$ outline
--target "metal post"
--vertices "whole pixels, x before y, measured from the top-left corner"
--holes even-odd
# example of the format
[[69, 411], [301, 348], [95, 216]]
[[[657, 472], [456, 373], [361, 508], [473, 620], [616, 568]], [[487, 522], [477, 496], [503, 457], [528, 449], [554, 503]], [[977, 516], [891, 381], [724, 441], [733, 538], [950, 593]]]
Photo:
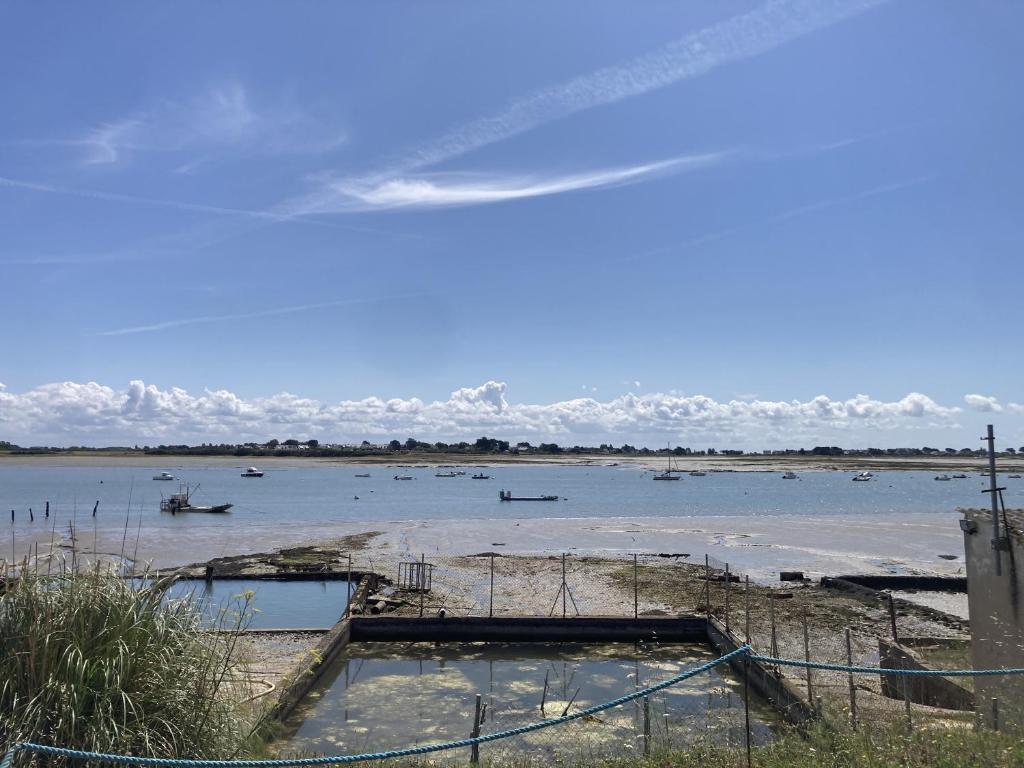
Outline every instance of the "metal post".
[[987, 428], [987, 436], [982, 439], [988, 441], [989, 487], [989, 492], [991, 499], [991, 504], [993, 527], [993, 540], [992, 545], [994, 549], [995, 567], [995, 574], [1000, 577], [1002, 573], [1001, 564], [1001, 555], [999, 546], [1000, 536], [1000, 518], [997, 495], [997, 484], [993, 425], [989, 424]]
[[[472, 738], [477, 738], [480, 734], [481, 706], [481, 695], [476, 693], [475, 700], [475, 708], [474, 723], [472, 733]], [[475, 743], [471, 747], [471, 763], [475, 764], [479, 762], [479, 744]]]
[[728, 563], [725, 563], [725, 629], [727, 634], [729, 634], [730, 628], [730, 607], [731, 577]]
[[633, 556], [634, 564], [633, 572], [634, 580], [634, 619], [638, 619], [638, 559], [636, 553]]
[[894, 599], [891, 593], [888, 593], [888, 605], [890, 618], [891, 632], [893, 641], [898, 643], [898, 638], [896, 618], [896, 612], [894, 603]]
[[[855, 730], [857, 726], [857, 715], [855, 685], [853, 674], [851, 671], [848, 675], [848, 682], [850, 701], [850, 711], [851, 725]], [[845, 634], [847, 657], [847, 666], [853, 667], [851, 636], [850, 628], [846, 628]]]
[[994, 697], [991, 699], [992, 711], [993, 730], [998, 732], [1000, 730], [999, 715], [999, 699]]
[[777, 636], [774, 605], [774, 595], [769, 593], [769, 607], [770, 619], [771, 641], [771, 648], [770, 652], [772, 657], [777, 658], [779, 657], [777, 640]]
[[[905, 711], [907, 720], [907, 725], [908, 733], [912, 733], [913, 727], [912, 715], [908, 681], [908, 676], [904, 674], [905, 675], [901, 675], [902, 689], [903, 694]], [[904, 666], [901, 662], [900, 668], [904, 668]]]
[[[804, 653], [806, 662], [810, 663], [809, 642], [809, 635], [807, 613], [806, 608], [802, 612], [802, 617], [804, 644]], [[806, 677], [808, 697], [808, 702], [813, 705], [812, 670], [807, 666], [806, 673]]]
[[562, 553], [562, 582], [561, 586], [562, 598], [562, 619], [566, 618], [566, 592], [567, 588], [566, 581], [566, 554]]
[[643, 733], [644, 755], [647, 756], [650, 754], [650, 737], [651, 733], [650, 722], [650, 706], [649, 697], [645, 696], [643, 699]]
[[745, 641], [748, 646], [751, 640], [750, 629], [750, 583], [749, 576], [748, 573], [745, 577], [744, 597], [745, 609]]
[[[745, 728], [745, 739], [747, 768], [751, 768], [752, 763], [751, 744], [750, 712], [749, 691], [749, 654], [744, 654], [744, 706]], [[749, 635], [747, 641], [749, 644]]]
[[493, 617], [494, 613], [494, 553], [491, 553], [490, 558], [490, 584], [489, 607], [489, 617]]
[[423, 618], [424, 612], [424, 603], [426, 587], [425, 564], [425, 554], [421, 554], [421, 560], [419, 572], [420, 601], [419, 610], [419, 616]]

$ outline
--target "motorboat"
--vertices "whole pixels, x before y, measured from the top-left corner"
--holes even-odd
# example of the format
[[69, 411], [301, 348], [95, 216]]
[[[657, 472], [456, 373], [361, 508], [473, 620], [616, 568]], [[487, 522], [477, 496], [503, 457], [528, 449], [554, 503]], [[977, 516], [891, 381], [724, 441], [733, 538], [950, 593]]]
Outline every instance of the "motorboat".
[[1010, 479], [1021, 479], [1023, 475], [1019, 474], [1011, 474], [1007, 476]]
[[406, 475], [395, 475], [393, 479], [396, 480], [412, 480], [413, 478], [412, 476]]
[[152, 479], [158, 481], [171, 481], [175, 479], [175, 478], [171, 473], [167, 472], [161, 472], [157, 475], [154, 475]]
[[852, 478], [853, 481], [865, 482], [869, 481], [874, 477], [873, 473], [867, 471], [859, 474]]
[[450, 472], [442, 473], [441, 472], [435, 473], [435, 477], [442, 478], [453, 478], [458, 476], [457, 472], [451, 471]]
[[198, 506], [191, 503], [191, 495], [197, 491], [199, 486], [192, 490], [186, 485], [184, 489], [165, 499], [161, 499], [160, 506], [160, 512], [170, 512], [173, 516], [180, 512], [197, 513], [226, 513], [233, 505], [229, 503], [211, 506]]
[[367, 478], [371, 477], [371, 473], [356, 473], [354, 476], [358, 478]]
[[967, 475], [962, 473], [957, 473], [959, 474], [953, 474], [952, 477], [954, 479], [965, 479], [968, 477]]
[[934, 477], [934, 480], [939, 481], [949, 481], [952, 479], [949, 475], [945, 474], [941, 474]]
[[782, 479], [787, 479], [791, 480], [794, 479], [798, 479], [798, 477], [793, 471], [788, 471], [783, 474]]
[[471, 479], [483, 480], [490, 479], [490, 476], [482, 473], [473, 474]]
[[706, 476], [707, 472], [700, 470], [694, 470], [687, 473], [693, 477], [702, 477]]
[[260, 471], [255, 467], [248, 467], [245, 471], [241, 473], [241, 477], [254, 478], [261, 478], [264, 476], [264, 472]]

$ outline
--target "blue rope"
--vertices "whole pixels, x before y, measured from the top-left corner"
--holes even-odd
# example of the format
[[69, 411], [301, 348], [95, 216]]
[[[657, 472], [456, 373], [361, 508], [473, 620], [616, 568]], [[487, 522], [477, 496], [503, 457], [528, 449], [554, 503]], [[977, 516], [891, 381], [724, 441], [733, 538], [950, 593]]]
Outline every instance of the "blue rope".
[[978, 670], [960, 670], [900, 669], [858, 666], [853, 666], [779, 658], [750, 654], [749, 660], [773, 664], [799, 667], [804, 668], [852, 673], [917, 676], [956, 677], [969, 677], [1024, 674], [1024, 668], [1009, 668]]
[[146, 766], [150, 768], [281, 768], [287, 766], [319, 766], [407, 757], [467, 747], [523, 734], [583, 718], [649, 695], [701, 674], [744, 654], [752, 661], [814, 669], [851, 673], [918, 676], [964, 677], [1024, 674], [1024, 668], [973, 670], [919, 670], [853, 666], [779, 658], [752, 654], [750, 646], [745, 645], [719, 658], [627, 695], [569, 714], [490, 734], [436, 744], [379, 752], [309, 758], [254, 760], [202, 760], [119, 755], [77, 750], [25, 742], [13, 744], [0, 760], [0, 768], [11, 768], [14, 755], [21, 750], [71, 759], [92, 759], [124, 765]]
[[256, 760], [201, 760], [117, 755], [69, 749], [26, 742], [14, 744], [0, 762], [0, 768], [10, 768], [15, 751], [22, 750], [72, 759], [92, 759], [126, 765], [177, 768], [280, 768], [284, 766], [316, 766], [398, 758], [472, 746], [534, 731], [586, 717], [649, 695], [696, 676], [749, 651], [750, 647], [745, 645], [719, 658], [648, 687], [606, 702], [569, 714], [490, 734], [437, 744], [388, 751], [350, 755], [340, 755], [311, 758]]

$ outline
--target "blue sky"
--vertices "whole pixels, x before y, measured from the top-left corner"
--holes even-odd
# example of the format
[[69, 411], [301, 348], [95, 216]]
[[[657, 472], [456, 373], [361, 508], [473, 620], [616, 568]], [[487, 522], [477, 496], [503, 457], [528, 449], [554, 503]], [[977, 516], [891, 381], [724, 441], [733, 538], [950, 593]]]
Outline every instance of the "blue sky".
[[[7, 3], [0, 12], [0, 235], [0, 267], [5, 319], [0, 326], [0, 432], [22, 440], [105, 442], [164, 437], [272, 437], [280, 430], [340, 440], [395, 431], [440, 439], [487, 429], [517, 436], [787, 445], [816, 440], [866, 444], [974, 443], [978, 426], [995, 417], [1009, 445], [1024, 444], [1020, 346], [1022, 102], [1017, 98], [1024, 8], [1014, 3], [935, 3], [911, 0], [778, 0], [703, 4], [595, 2], [321, 4], [219, 3], [44, 5]], [[388, 419], [339, 418], [332, 406], [396, 401]], [[133, 411], [131, 381], [145, 382], [151, 403]], [[911, 392], [923, 394], [939, 411], [898, 406]], [[786, 404], [759, 417], [728, 403]], [[882, 409], [867, 418], [850, 401], [864, 394]], [[233, 397], [234, 411], [210, 407], [207, 392]], [[713, 418], [693, 405], [699, 395], [716, 404]]]

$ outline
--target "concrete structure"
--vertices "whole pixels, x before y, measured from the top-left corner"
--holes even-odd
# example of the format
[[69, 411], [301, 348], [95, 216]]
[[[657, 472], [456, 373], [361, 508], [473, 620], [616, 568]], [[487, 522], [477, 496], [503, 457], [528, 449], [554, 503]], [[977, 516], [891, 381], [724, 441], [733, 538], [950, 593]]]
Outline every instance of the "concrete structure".
[[[971, 653], [973, 666], [977, 669], [1024, 667], [1024, 510], [1006, 510], [999, 521], [999, 539], [994, 539], [995, 525], [990, 510], [968, 509], [963, 511], [964, 518], [961, 522], [964, 538], [967, 569], [969, 606], [972, 635]], [[976, 700], [981, 721], [991, 727], [997, 723], [992, 699], [998, 699], [998, 726], [1004, 728], [1011, 725], [1024, 729], [1024, 675], [977, 677], [975, 681]]]

